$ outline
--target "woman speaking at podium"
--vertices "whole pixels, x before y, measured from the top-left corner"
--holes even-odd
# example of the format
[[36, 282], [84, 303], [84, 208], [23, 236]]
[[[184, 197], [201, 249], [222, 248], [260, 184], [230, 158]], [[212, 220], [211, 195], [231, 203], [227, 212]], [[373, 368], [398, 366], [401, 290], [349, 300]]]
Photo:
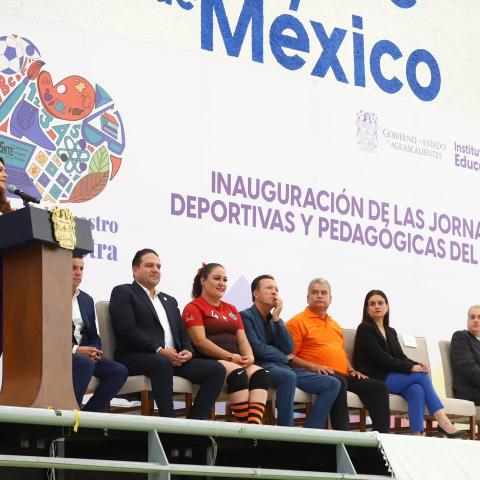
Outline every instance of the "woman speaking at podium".
[[10, 204], [7, 199], [6, 194], [6, 185], [8, 174], [6, 170], [4, 161], [2, 157], [0, 157], [0, 214], [8, 213], [12, 211]]
[[[10, 204], [7, 199], [6, 194], [6, 185], [8, 174], [5, 168], [5, 163], [2, 157], [0, 157], [0, 215], [8, 213], [12, 211]], [[3, 276], [1, 272], [3, 272], [2, 261], [2, 257], [0, 254], [0, 356], [3, 352]]]

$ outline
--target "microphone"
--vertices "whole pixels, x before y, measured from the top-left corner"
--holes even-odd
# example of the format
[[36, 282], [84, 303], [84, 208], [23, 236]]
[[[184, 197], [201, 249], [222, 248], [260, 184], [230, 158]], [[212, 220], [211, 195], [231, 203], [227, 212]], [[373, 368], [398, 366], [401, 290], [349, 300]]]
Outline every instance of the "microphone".
[[40, 200], [22, 191], [15, 186], [10, 184], [7, 188], [8, 192], [9, 192], [20, 197], [23, 201], [25, 205], [29, 203], [30, 202], [38, 204], [40, 203]]

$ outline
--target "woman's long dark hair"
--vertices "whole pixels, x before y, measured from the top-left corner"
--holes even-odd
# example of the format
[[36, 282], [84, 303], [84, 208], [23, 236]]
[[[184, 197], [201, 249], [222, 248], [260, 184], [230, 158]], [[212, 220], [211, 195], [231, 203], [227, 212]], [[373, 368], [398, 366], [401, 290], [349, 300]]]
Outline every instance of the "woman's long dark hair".
[[202, 264], [202, 267], [198, 271], [193, 281], [192, 294], [192, 298], [197, 298], [201, 295], [202, 291], [201, 278], [206, 279], [213, 269], [218, 267], [225, 268], [221, 264], [217, 263], [209, 263], [207, 264]]
[[[369, 316], [368, 311], [368, 304], [369, 300], [372, 296], [377, 295], [381, 296], [385, 301], [386, 305], [389, 307], [388, 299], [386, 295], [383, 291], [379, 290], [372, 290], [367, 293], [364, 303], [363, 312], [362, 323], [366, 323], [375, 324], [374, 320]], [[389, 318], [390, 308], [388, 308], [387, 312], [384, 318], [383, 323], [385, 327], [389, 327]]]
[[[10, 204], [7, 199], [5, 189], [1, 189], [3, 190], [0, 190], [0, 213], [8, 213], [12, 211], [11, 205]], [[0, 157], [0, 161], [5, 168], [5, 163], [2, 157]]]

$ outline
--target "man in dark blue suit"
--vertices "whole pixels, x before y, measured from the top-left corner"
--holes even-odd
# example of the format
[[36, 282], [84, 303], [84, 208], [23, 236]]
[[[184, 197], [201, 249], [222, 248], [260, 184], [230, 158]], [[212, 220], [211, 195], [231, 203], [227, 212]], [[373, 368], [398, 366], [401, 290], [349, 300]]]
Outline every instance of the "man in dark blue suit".
[[73, 384], [77, 403], [81, 406], [82, 400], [92, 376], [98, 378], [100, 382], [93, 395], [82, 410], [87, 411], [104, 412], [108, 409], [110, 402], [118, 392], [128, 377], [128, 371], [125, 366], [117, 362], [102, 357], [101, 341], [97, 331], [93, 299], [87, 294], [78, 288], [83, 278], [84, 262], [81, 256], [74, 255], [73, 262], [72, 295], [72, 366]]
[[269, 275], [263, 275], [254, 279], [251, 286], [253, 305], [249, 308], [240, 312], [246, 333], [254, 354], [256, 363], [266, 369], [270, 370], [272, 386], [276, 388], [276, 405], [278, 412], [277, 424], [283, 426], [293, 426], [293, 408], [294, 396], [296, 387], [316, 395], [310, 414], [304, 423], [304, 427], [311, 428], [325, 428], [327, 419], [332, 405], [335, 400], [341, 385], [338, 380], [330, 376], [313, 373], [301, 368], [292, 368], [290, 364], [293, 358], [294, 341], [280, 317], [283, 306], [282, 300], [278, 295], [278, 287], [274, 278]]
[[467, 330], [457, 331], [452, 335], [450, 355], [453, 377], [453, 391], [456, 398], [469, 400], [474, 402], [476, 406], [480, 406], [480, 305], [477, 304], [470, 307], [468, 311], [467, 320]]
[[115, 358], [126, 365], [131, 375], [143, 374], [150, 377], [153, 397], [157, 405], [160, 416], [175, 417], [173, 405], [173, 376], [181, 376], [200, 386], [193, 406], [187, 417], [195, 419], [206, 419], [210, 417], [211, 411], [224, 383], [226, 370], [218, 361], [192, 358], [194, 350], [185, 329], [175, 298], [161, 292], [156, 288], [160, 281], [160, 260], [156, 252], [150, 249], [144, 249], [137, 252], [132, 260], [133, 284], [118, 285], [112, 291], [109, 309], [117, 342]]

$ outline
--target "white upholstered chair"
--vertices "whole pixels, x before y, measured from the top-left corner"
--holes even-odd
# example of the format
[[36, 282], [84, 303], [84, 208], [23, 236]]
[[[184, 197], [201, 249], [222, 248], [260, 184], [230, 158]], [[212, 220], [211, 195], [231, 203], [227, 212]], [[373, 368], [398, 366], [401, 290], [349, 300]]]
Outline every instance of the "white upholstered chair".
[[[116, 346], [116, 341], [111, 322], [109, 311], [109, 301], [98, 301], [95, 306], [99, 329], [99, 334], [102, 341], [102, 349], [103, 353], [106, 358], [113, 359]], [[149, 395], [151, 391], [151, 383], [149, 378], [144, 375], [136, 375], [128, 377], [125, 383], [118, 394], [140, 393], [141, 411], [141, 415], [153, 415], [153, 401], [150, 400]], [[181, 377], [174, 376], [173, 388], [175, 394], [181, 394], [185, 396], [186, 413], [191, 408], [192, 402], [192, 383]], [[89, 390], [93, 390], [98, 384], [98, 380], [93, 378], [89, 386]]]
[[456, 421], [460, 422], [464, 421], [470, 425], [469, 435], [470, 439], [475, 439], [475, 425], [479, 417], [480, 419], [480, 407], [475, 407], [475, 404], [471, 401], [454, 398], [453, 389], [453, 377], [450, 359], [450, 341], [439, 341], [439, 348], [442, 361], [444, 381], [445, 384], [446, 398], [441, 400], [444, 402], [446, 412], [452, 416]]

